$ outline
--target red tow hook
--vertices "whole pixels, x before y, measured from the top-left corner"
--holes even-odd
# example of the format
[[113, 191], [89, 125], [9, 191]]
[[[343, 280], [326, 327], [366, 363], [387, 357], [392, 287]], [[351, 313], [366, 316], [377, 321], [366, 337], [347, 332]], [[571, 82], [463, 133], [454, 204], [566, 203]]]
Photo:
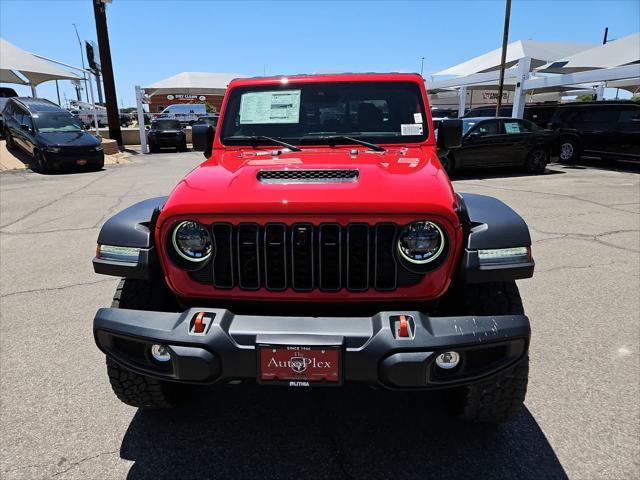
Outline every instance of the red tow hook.
[[205, 312], [199, 312], [195, 318], [194, 321], [192, 329], [193, 334], [194, 333], [203, 333], [205, 330], [206, 326], [203, 322], [203, 317], [204, 319]]
[[397, 337], [405, 337], [405, 338], [409, 337], [409, 325], [407, 319], [405, 315], [400, 315], [399, 320], [399, 325], [397, 333]]

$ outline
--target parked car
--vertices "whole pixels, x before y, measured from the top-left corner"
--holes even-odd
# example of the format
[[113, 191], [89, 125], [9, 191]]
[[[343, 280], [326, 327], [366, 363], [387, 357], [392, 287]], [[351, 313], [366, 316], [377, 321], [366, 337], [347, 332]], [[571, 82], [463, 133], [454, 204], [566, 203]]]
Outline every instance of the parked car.
[[436, 148], [453, 149], [460, 145], [462, 124], [459, 119], [441, 121], [437, 144], [428, 117], [428, 98], [420, 74], [312, 75], [232, 80], [226, 90], [224, 117], [214, 135], [210, 125], [193, 125], [194, 145], [204, 145], [207, 160], [181, 180], [167, 197], [153, 198], [133, 205], [106, 221], [99, 234], [94, 268], [97, 273], [126, 278], [118, 285], [112, 307], [98, 310], [93, 323], [95, 343], [106, 354], [108, 374], [114, 392], [122, 402], [141, 408], [172, 407], [198, 386], [244, 381], [291, 387], [316, 388], [358, 383], [394, 390], [441, 390], [450, 409], [468, 421], [501, 422], [518, 411], [524, 400], [528, 375], [529, 324], [514, 280], [534, 275], [530, 236], [524, 220], [502, 202], [484, 195], [456, 193], [436, 157]]
[[169, 118], [178, 120], [183, 125], [190, 125], [196, 122], [199, 117], [207, 115], [206, 104], [174, 104], [167, 107], [159, 114], [157, 118]]
[[[551, 103], [527, 104], [524, 106], [523, 118], [532, 122], [542, 128], [548, 128], [549, 123], [557, 108], [560, 104], [556, 102]], [[496, 109], [496, 105], [490, 106], [482, 106], [473, 108], [466, 112], [463, 118], [490, 117], [495, 117]], [[501, 105], [500, 114], [501, 117], [511, 117], [513, 107], [511, 104]]]
[[147, 133], [147, 139], [150, 152], [155, 153], [159, 152], [161, 148], [174, 148], [178, 151], [187, 151], [186, 135], [179, 121], [174, 119], [159, 118], [161, 119], [154, 119], [151, 123], [150, 128]]
[[104, 151], [100, 140], [85, 131], [80, 121], [69, 112], [48, 100], [25, 97], [15, 97], [8, 101], [3, 113], [5, 123], [4, 132], [7, 148], [12, 150], [18, 147], [34, 158], [34, 169], [41, 173], [45, 173], [54, 168], [81, 166], [93, 169], [101, 169], [104, 165]]
[[559, 106], [551, 120], [551, 126], [558, 134], [557, 150], [559, 161], [570, 162], [577, 160], [581, 155], [638, 162], [640, 158], [640, 104], [633, 102], [591, 102], [587, 103], [572, 103]]
[[9, 98], [16, 97], [18, 96], [14, 89], [6, 87], [0, 87], [0, 132], [3, 132], [3, 119], [2, 112]]
[[455, 171], [467, 168], [483, 168], [513, 166], [521, 166], [531, 173], [539, 174], [544, 172], [549, 161], [552, 144], [554, 137], [552, 131], [542, 129], [530, 121], [512, 118], [479, 117], [475, 118], [463, 118], [463, 138], [461, 147], [440, 157], [446, 171], [452, 176]]
[[431, 107], [431, 113], [432, 117], [443, 118], [458, 118], [458, 109], [439, 107]]
[[219, 117], [219, 115], [215, 114], [209, 114], [202, 116], [193, 124], [198, 125], [209, 125], [213, 127], [214, 128], [216, 128], [218, 123]]

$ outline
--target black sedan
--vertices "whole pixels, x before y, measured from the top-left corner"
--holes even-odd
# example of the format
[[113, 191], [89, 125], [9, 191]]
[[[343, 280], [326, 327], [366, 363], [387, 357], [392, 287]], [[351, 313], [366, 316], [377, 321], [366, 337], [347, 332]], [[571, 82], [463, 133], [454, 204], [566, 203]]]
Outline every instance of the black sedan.
[[524, 167], [528, 172], [536, 174], [543, 173], [549, 161], [551, 145], [555, 136], [552, 131], [542, 129], [530, 121], [513, 118], [476, 117], [472, 118], [463, 118], [463, 139], [461, 147], [441, 158], [441, 162], [450, 176], [457, 170], [468, 168], [480, 168], [514, 166]]
[[36, 170], [43, 174], [53, 168], [70, 167], [80, 166], [98, 170], [104, 167], [104, 153], [101, 141], [84, 130], [80, 121], [69, 112], [48, 100], [23, 97], [16, 97], [9, 100], [3, 111], [5, 144], [9, 150], [20, 148], [33, 157]]
[[161, 148], [174, 148], [178, 151], [187, 151], [186, 135], [178, 120], [166, 118], [153, 119], [147, 134], [147, 139], [149, 146], [150, 153], [155, 153], [159, 152]]

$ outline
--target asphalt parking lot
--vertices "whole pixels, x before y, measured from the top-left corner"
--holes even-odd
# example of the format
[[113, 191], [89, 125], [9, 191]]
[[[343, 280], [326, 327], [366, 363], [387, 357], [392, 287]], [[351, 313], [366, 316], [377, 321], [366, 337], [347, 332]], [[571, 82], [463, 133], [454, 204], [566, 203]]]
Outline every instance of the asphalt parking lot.
[[640, 476], [640, 356], [640, 175], [631, 168], [608, 169], [602, 161], [573, 166], [552, 165], [544, 176], [528, 176], [509, 171], [465, 175], [455, 182], [456, 190], [493, 195], [511, 205], [526, 219], [532, 232], [537, 269], [534, 278], [519, 283], [526, 311], [532, 321], [531, 374], [526, 408], [514, 421], [496, 429], [463, 425], [446, 419], [434, 398], [410, 394], [394, 394], [358, 388], [304, 392], [247, 385], [230, 386], [201, 395], [181, 411], [141, 413], [120, 403], [110, 391], [102, 355], [93, 344], [91, 322], [96, 309], [109, 304], [118, 280], [93, 274], [91, 262], [100, 225], [112, 214], [136, 201], [168, 193], [177, 180], [203, 158], [199, 153], [138, 156], [127, 166], [109, 166], [101, 172], [43, 176], [30, 172], [0, 174], [0, 299], [1, 477], [5, 479], [206, 478], [479, 478], [486, 479], [519, 478], [632, 479]]

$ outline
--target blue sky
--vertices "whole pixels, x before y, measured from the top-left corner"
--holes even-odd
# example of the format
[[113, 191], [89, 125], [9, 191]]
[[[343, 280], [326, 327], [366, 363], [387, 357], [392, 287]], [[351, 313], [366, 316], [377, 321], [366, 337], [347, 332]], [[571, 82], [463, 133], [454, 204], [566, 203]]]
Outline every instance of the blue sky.
[[[249, 75], [276, 74], [327, 71], [420, 71], [420, 57], [425, 57], [425, 76], [496, 48], [501, 44], [505, 1], [354, 1], [293, 1], [229, 2], [149, 0], [113, 0], [107, 12], [118, 99], [127, 107], [134, 104], [134, 84], [146, 85], [183, 71], [231, 72]], [[640, 4], [639, 0], [617, 1], [555, 1], [513, 0], [511, 16], [510, 40], [529, 39], [601, 44], [604, 27], [609, 27], [609, 39], [619, 38], [640, 30]], [[93, 12], [90, 0], [61, 1], [0, 0], [0, 36], [23, 49], [75, 65], [80, 65], [80, 51], [72, 24], [76, 22], [82, 39], [96, 40]], [[38, 87], [38, 94], [56, 101], [55, 82], [48, 82]], [[69, 82], [60, 82], [61, 92], [74, 99], [75, 93]], [[21, 86], [18, 93], [29, 94], [29, 89]]]

